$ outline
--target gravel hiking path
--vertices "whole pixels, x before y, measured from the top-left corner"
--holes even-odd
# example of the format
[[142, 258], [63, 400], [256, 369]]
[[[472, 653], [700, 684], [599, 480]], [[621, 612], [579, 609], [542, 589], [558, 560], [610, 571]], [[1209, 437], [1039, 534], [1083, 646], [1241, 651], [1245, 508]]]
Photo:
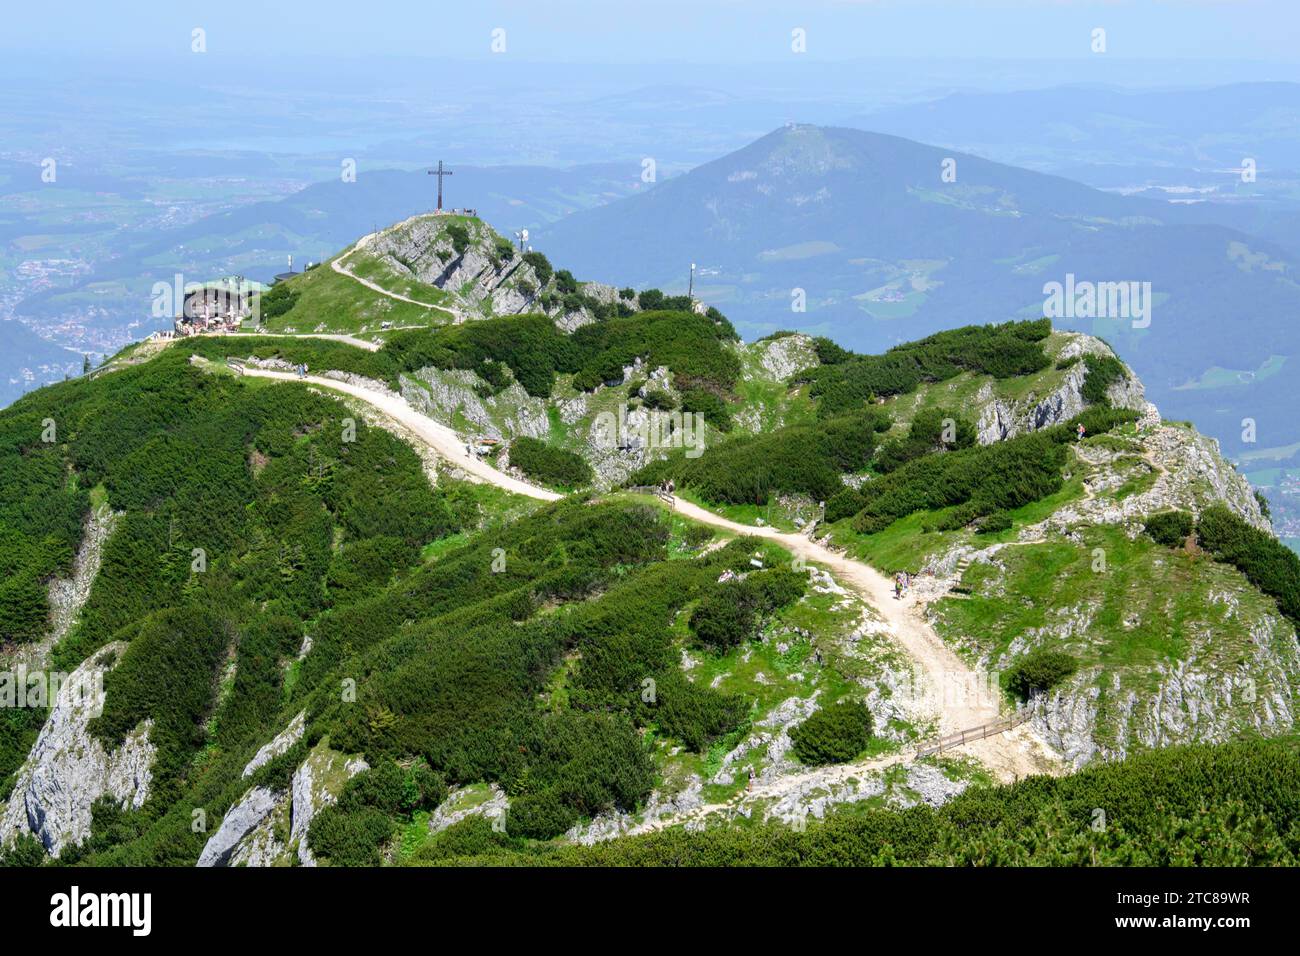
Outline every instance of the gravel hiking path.
[[[990, 686], [989, 675], [968, 665], [943, 642], [923, 615], [924, 605], [911, 593], [900, 599], [894, 596], [893, 582], [872, 567], [800, 534], [735, 522], [678, 497], [674, 505], [675, 512], [699, 522], [731, 532], [775, 541], [802, 559], [824, 565], [833, 575], [860, 595], [883, 619], [892, 638], [913, 658], [923, 676], [924, 704], [938, 715], [941, 734], [970, 729], [1000, 717], [999, 695], [982, 691]], [[445, 459], [475, 479], [543, 501], [557, 501], [563, 496], [504, 473], [469, 452], [460, 437], [450, 428], [413, 409], [403, 398], [350, 383], [322, 377], [248, 368], [242, 374], [258, 377], [303, 382], [342, 392], [362, 400], [404, 426]], [[1003, 781], [1058, 769], [1060, 763], [1025, 724], [1012, 731], [964, 745], [962, 749], [983, 761]], [[844, 777], [897, 762], [892, 756], [843, 766]], [[793, 773], [784, 788], [797, 784], [801, 775]], [[769, 786], [782, 787], [779, 780]]]
[[331, 261], [330, 265], [335, 272], [350, 278], [371, 290], [392, 299], [452, 315], [457, 324], [476, 318], [451, 306], [428, 303], [393, 292], [372, 281], [356, 275], [345, 265], [345, 261], [353, 254], [365, 248], [379, 233], [372, 233], [361, 237], [351, 249]]

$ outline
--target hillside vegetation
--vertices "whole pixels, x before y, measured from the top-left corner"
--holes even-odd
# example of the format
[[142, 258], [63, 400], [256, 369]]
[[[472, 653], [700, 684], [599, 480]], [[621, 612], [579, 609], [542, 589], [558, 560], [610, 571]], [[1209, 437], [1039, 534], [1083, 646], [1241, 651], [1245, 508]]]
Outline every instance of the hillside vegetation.
[[[790, 333], [743, 345], [725, 317], [651, 290], [604, 290], [452, 219], [385, 232], [347, 256], [349, 269], [413, 298], [439, 291], [482, 318], [385, 332], [381, 348], [296, 336], [199, 337], [32, 394], [0, 414], [0, 657], [103, 673], [103, 711], [72, 715], [61, 701], [0, 712], [0, 797], [6, 798], [0, 862], [117, 865], [488, 863], [596, 864], [1010, 864], [1291, 863], [1297, 852], [1293, 720], [1299, 677], [1300, 559], [1279, 544], [1241, 478], [1194, 431], [1161, 422], [1127, 369], [1099, 340], [1053, 332], [1046, 320], [962, 327], [870, 356]], [[1026, 707], [1012, 748], [1037, 738], [1079, 773], [994, 787], [1000, 769], [965, 752], [909, 759], [951, 716], [918, 689], [936, 664], [924, 654], [994, 679], [989, 713]], [[471, 439], [494, 436], [493, 462], [567, 494], [521, 508], [494, 485], [471, 484], [404, 429], [355, 397], [370, 390], [408, 405]], [[72, 627], [53, 639], [63, 581], [76, 571], [92, 504], [116, 518]], [[675, 440], [702, 414], [701, 445], [595, 439], [595, 423], [613, 412], [640, 423], [666, 421]], [[225, 357], [348, 377], [354, 393], [233, 374]], [[909, 603], [881, 612], [872, 569], [910, 574]], [[32, 749], [57, 707], [77, 764]], [[700, 512], [643, 492], [672, 480], [681, 498], [745, 524], [705, 526]], [[759, 525], [802, 530], [845, 552], [808, 568], [806, 542]], [[285, 321], [310, 297], [305, 275], [269, 298]], [[321, 290], [348, 276], [320, 268]]]
[[671, 866], [1294, 866], [1300, 857], [1297, 797], [1291, 784], [1300, 773], [1294, 738], [1170, 749], [1058, 779], [1039, 777], [1012, 786], [971, 791], [937, 809], [922, 805], [906, 811], [839, 812], [800, 831], [779, 825], [721, 828], [695, 833], [679, 830], [617, 840], [593, 847], [533, 850], [472, 820], [444, 833], [422, 851], [419, 862], [447, 865]]

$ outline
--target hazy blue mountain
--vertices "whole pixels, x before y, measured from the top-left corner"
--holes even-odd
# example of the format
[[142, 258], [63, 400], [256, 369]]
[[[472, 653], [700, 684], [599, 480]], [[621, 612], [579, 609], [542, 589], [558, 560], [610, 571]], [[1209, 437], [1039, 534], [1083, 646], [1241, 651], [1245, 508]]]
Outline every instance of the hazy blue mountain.
[[[1265, 446], [1285, 446], [1300, 439], [1290, 369], [1274, 381], [1278, 369], [1300, 356], [1300, 293], [1295, 262], [1281, 246], [1234, 229], [1190, 220], [1184, 206], [1103, 192], [1078, 183], [887, 135], [845, 128], [785, 127], [728, 156], [662, 183], [645, 194], [572, 215], [541, 232], [538, 247], [585, 279], [621, 279], [683, 291], [691, 261], [697, 262], [696, 292], [725, 311], [748, 337], [790, 327], [830, 334], [854, 348], [873, 351], [953, 325], [1042, 315], [1045, 283], [1056, 281], [1150, 282], [1154, 301], [1149, 328], [1134, 328], [1132, 320], [1059, 318], [1057, 324], [1105, 336], [1134, 365], [1167, 416], [1196, 420], [1222, 440], [1229, 455]], [[1242, 444], [1240, 421], [1247, 416], [1257, 421], [1257, 444]], [[956, 159], [957, 182], [941, 181], [942, 162]], [[793, 311], [795, 289], [806, 293], [806, 312]]]
[[[885, 108], [845, 119], [845, 125], [912, 138], [1027, 168], [1062, 175], [1101, 188], [1179, 203], [1184, 221], [1228, 225], [1274, 240], [1300, 257], [1300, 83], [1258, 81], [1199, 89], [1139, 91], [1092, 86], [1073, 86], [1009, 92], [961, 92], [932, 101]], [[1244, 181], [1240, 171], [1246, 158], [1256, 163], [1253, 182]]]
[[931, 102], [887, 108], [850, 119], [849, 125], [938, 143], [1004, 159], [1055, 166], [1064, 163], [1133, 166], [1140, 162], [1176, 169], [1235, 168], [1243, 157], [1254, 157], [1263, 168], [1300, 169], [1300, 83], [1240, 83], [1204, 89], [1138, 91], [1089, 86], [1072, 86], [1010, 92], [961, 92]]

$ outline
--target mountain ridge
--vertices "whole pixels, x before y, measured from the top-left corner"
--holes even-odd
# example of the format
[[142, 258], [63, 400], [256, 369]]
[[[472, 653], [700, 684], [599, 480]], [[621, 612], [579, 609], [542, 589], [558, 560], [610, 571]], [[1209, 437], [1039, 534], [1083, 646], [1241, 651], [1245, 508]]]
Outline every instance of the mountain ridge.
[[[724, 317], [653, 295], [606, 301], [576, 282], [545, 314], [497, 315], [407, 329], [364, 329], [378, 349], [304, 335], [198, 336], [127, 350], [92, 376], [37, 391], [0, 415], [0, 447], [23, 480], [0, 495], [13, 534], [34, 536], [59, 513], [61, 539], [0, 554], [18, 565], [0, 608], [12, 649], [46, 645], [31, 595], [68, 570], [92, 504], [117, 513], [69, 631], [38, 663], [102, 671], [97, 717], [58, 702], [0, 726], [7, 801], [5, 852], [96, 863], [406, 863], [503, 813], [510, 840], [540, 849], [664, 827], [716, 825], [735, 813], [792, 823], [849, 805], [939, 805], [992, 780], [1108, 760], [1175, 743], [1288, 733], [1300, 666], [1287, 588], [1235, 541], [1248, 530], [1275, 544], [1258, 501], [1209, 439], [1160, 418], [1134, 375], [1102, 341], [1035, 321], [953, 329], [877, 356], [849, 352], [827, 338], [787, 332], [745, 345]], [[907, 757], [939, 734], [1016, 707], [1015, 675], [1048, 653], [1071, 664], [1023, 702], [1024, 724], [954, 755]], [[801, 727], [844, 706], [869, 715], [870, 743], [845, 765], [817, 766], [799, 742]], [[599, 416], [618, 410], [643, 422], [667, 416], [669, 438], [700, 414], [703, 455], [680, 443], [604, 445]], [[493, 236], [442, 231], [418, 239], [420, 259], [440, 276]], [[940, 704], [952, 672], [1004, 675], [961, 704]], [[50, 814], [56, 792], [82, 794], [68, 813]], [[1171, 522], [1191, 529], [1178, 551], [1160, 529]], [[643, 490], [676, 479], [673, 507]], [[311, 272], [284, 286], [308, 304]], [[907, 595], [890, 597], [888, 576], [906, 571]], [[59, 424], [60, 442], [39, 442], [45, 417]], [[1122, 595], [1138, 616], [1115, 619], [1110, 608]], [[209, 827], [193, 831], [191, 808], [203, 807]], [[521, 438], [547, 451], [525, 458]], [[355, 701], [333, 689], [355, 681]], [[483, 460], [475, 444], [499, 438]]]

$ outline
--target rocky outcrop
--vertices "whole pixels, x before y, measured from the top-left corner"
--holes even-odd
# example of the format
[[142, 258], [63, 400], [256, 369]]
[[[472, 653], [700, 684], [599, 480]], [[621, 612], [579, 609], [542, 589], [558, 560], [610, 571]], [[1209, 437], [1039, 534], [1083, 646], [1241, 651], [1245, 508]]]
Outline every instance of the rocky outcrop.
[[[423, 214], [371, 237], [364, 249], [365, 254], [380, 261], [393, 275], [406, 276], [451, 293], [470, 307], [498, 314], [515, 314], [528, 311], [541, 289], [535, 270], [514, 250], [508, 258], [495, 249], [496, 234], [483, 222]], [[459, 251], [449, 227], [454, 221], [464, 227], [469, 243]]]
[[243, 841], [271, 816], [283, 796], [263, 787], [257, 787], [251, 789], [233, 806], [226, 813], [217, 832], [208, 840], [197, 862], [198, 867], [227, 866]]
[[[200, 856], [197, 866], [230, 866], [317, 865], [308, 842], [310, 824], [319, 811], [335, 802], [348, 780], [369, 767], [361, 757], [340, 754], [321, 740], [297, 769], [287, 790], [274, 791], [264, 787], [252, 787], [227, 811], [216, 833], [209, 839]], [[262, 751], [290, 738], [298, 721], [296, 717], [294, 722]]]
[[577, 824], [565, 833], [565, 838], [572, 843], [588, 846], [614, 838], [648, 831], [660, 825], [669, 825], [684, 818], [703, 805], [702, 794], [703, 782], [698, 775], [691, 774], [681, 789], [674, 793], [665, 793], [657, 789], [650, 794], [644, 811], [640, 815], [621, 811], [610, 811], [599, 815], [586, 824]]
[[104, 546], [122, 514], [102, 506], [91, 511], [84, 524], [82, 538], [69, 575], [52, 578], [48, 586], [48, 599], [50, 610], [50, 627], [40, 640], [18, 645], [0, 655], [0, 660], [9, 668], [25, 667], [30, 669], [43, 667], [51, 649], [69, 633], [88, 597], [100, 567]]
[[494, 821], [508, 813], [509, 799], [496, 783], [489, 785], [486, 799], [479, 799], [476, 787], [464, 787], [452, 792], [444, 799], [430, 816], [428, 826], [430, 834], [437, 833], [473, 816], [481, 816]]
[[1033, 728], [1076, 769], [1093, 760], [1122, 760], [1135, 750], [1189, 743], [1221, 742], [1248, 732], [1269, 736], [1292, 732], [1300, 693], [1295, 676], [1300, 670], [1300, 646], [1290, 625], [1268, 616], [1250, 624], [1250, 646], [1236, 666], [1224, 668], [1212, 634], [1191, 635], [1192, 646], [1183, 659], [1160, 663], [1138, 677], [1117, 670], [1104, 674], [1094, 667], [1031, 702]]
[[294, 774], [292, 785], [292, 814], [290, 836], [290, 844], [296, 848], [299, 863], [304, 866], [315, 866], [316, 862], [308, 843], [308, 830], [313, 819], [320, 810], [336, 802], [344, 784], [355, 775], [369, 767], [362, 757], [348, 757], [319, 744]]
[[65, 847], [83, 842], [90, 834], [92, 805], [107, 795], [126, 809], [139, 809], [148, 797], [156, 748], [149, 739], [152, 722], [147, 720], [133, 730], [118, 748], [110, 750], [87, 730], [90, 721], [102, 711], [104, 699], [103, 676], [115, 666], [126, 645], [120, 641], [104, 647], [74, 671], [60, 687], [47, 720], [20, 772], [0, 823], [0, 842], [9, 843], [23, 832], [34, 833], [50, 854], [57, 857]]
[[287, 728], [260, 749], [244, 768], [242, 776], [247, 777], [274, 758], [288, 751], [303, 735], [305, 728], [305, 720], [306, 714], [304, 710], [296, 715]]
[[517, 382], [495, 394], [483, 397], [476, 389], [484, 384], [474, 372], [466, 370], [446, 370], [430, 367], [419, 370], [413, 378], [402, 376], [402, 395], [413, 408], [439, 421], [449, 423], [466, 422], [476, 435], [508, 441], [520, 436], [544, 438], [549, 434], [550, 426], [547, 400], [529, 395]]
[[757, 360], [764, 372], [776, 381], [784, 382], [792, 376], [820, 364], [811, 336], [803, 334], [790, 334], [755, 344], [754, 348], [758, 350]]
[[738, 765], [752, 752], [762, 750], [766, 752], [766, 761], [758, 780], [767, 781], [788, 772], [797, 762], [788, 755], [794, 745], [788, 734], [791, 729], [805, 720], [818, 709], [817, 701], [820, 691], [815, 691], [807, 698], [791, 697], [754, 725], [756, 730], [723, 757], [720, 768], [708, 782], [715, 785], [728, 785], [734, 783]]
[[[1049, 531], [1066, 534], [1074, 527], [1089, 524], [1124, 524], [1136, 535], [1147, 515], [1174, 508], [1197, 514], [1210, 505], [1221, 504], [1258, 529], [1271, 532], [1271, 522], [1264, 514], [1248, 481], [1221, 455], [1217, 441], [1185, 426], [1162, 423], [1156, 415], [1143, 418], [1135, 442], [1108, 445], [1072, 444], [1075, 455], [1087, 469], [1087, 497], [1060, 508], [1039, 525], [1026, 529], [1022, 537], [1040, 536]], [[1126, 483], [1147, 477], [1149, 486], [1125, 495], [1117, 493]]]
[[[1061, 384], [1046, 396], [1031, 394], [1015, 402], [994, 397], [993, 383], [987, 383], [975, 397], [979, 412], [977, 430], [979, 444], [988, 444], [1058, 424], [1079, 414], [1087, 407], [1082, 395], [1083, 382], [1087, 374], [1086, 363], [1078, 361], [1068, 369]], [[1145, 412], [1148, 407], [1142, 384], [1126, 365], [1124, 379], [1109, 386], [1107, 396], [1113, 406]], [[1058, 333], [1068, 336], [1068, 340], [1057, 356], [1057, 362], [1087, 355], [1110, 356], [1115, 355], [1106, 344], [1095, 337], [1077, 333]]]

